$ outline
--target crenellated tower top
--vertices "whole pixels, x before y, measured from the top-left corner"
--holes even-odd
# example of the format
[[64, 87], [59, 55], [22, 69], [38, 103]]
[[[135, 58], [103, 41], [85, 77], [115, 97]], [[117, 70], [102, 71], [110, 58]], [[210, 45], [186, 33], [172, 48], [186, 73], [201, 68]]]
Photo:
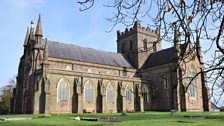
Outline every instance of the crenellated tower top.
[[134, 26], [130, 28], [126, 28], [124, 32], [117, 31], [117, 52], [119, 53], [126, 54], [131, 61], [132, 61], [134, 66], [137, 68], [141, 68], [141, 67], [150, 54], [159, 50], [161, 50], [161, 45], [159, 37], [160, 37], [160, 29], [158, 28], [155, 30], [153, 30], [148, 27], [142, 27], [140, 23], [141, 22], [136, 21], [134, 24]]
[[149, 29], [151, 28], [147, 26], [148, 27], [142, 27], [139, 21], [135, 21], [134, 26], [131, 28], [125, 28], [125, 31], [124, 32], [120, 32], [120, 30], [117, 31], [117, 39], [119, 40], [123, 38], [127, 38], [125, 37], [129, 36], [134, 33], [139, 32], [143, 33], [144, 34], [148, 34], [152, 36], [158, 37], [160, 33], [160, 31], [158, 27], [156, 30]]

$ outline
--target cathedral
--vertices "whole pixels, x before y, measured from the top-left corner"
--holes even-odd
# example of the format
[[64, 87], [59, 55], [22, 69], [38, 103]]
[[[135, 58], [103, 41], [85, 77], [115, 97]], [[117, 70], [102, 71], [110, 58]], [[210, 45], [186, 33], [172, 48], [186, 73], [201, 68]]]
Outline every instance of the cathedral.
[[80, 46], [53, 41], [47, 38], [43, 38], [42, 26], [40, 14], [35, 29], [32, 21], [31, 27], [27, 29], [24, 44], [23, 43], [24, 50], [19, 63], [16, 89], [14, 91], [12, 110], [16, 113], [28, 113], [32, 114], [45, 113], [100, 113], [158, 111], [168, 111], [172, 110], [183, 111], [210, 111], [209, 94], [205, 76], [202, 72], [196, 77], [194, 77], [198, 72], [203, 71], [203, 59], [199, 42], [195, 43], [197, 51], [193, 48], [190, 39], [185, 44], [179, 44], [179, 34], [176, 30], [174, 33], [173, 47], [161, 49], [160, 29], [153, 30], [148, 27], [142, 27], [140, 23], [136, 21], [132, 28], [126, 28], [123, 32], [117, 31], [117, 53], [104, 51]]

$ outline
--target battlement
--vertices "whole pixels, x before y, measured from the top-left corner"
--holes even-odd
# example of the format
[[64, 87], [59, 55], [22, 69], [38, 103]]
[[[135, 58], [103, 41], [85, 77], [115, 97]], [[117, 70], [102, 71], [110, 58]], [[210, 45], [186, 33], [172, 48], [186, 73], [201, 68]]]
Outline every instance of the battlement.
[[141, 22], [136, 21], [134, 24], [134, 26], [130, 28], [126, 28], [124, 32], [120, 32], [120, 30], [117, 31], [117, 39], [119, 40], [128, 36], [134, 33], [138, 32], [151, 35], [157, 37], [155, 36], [159, 36], [160, 32], [159, 28], [158, 28], [155, 30], [150, 29], [150, 27], [146, 26], [148, 27], [142, 27], [140, 23]]

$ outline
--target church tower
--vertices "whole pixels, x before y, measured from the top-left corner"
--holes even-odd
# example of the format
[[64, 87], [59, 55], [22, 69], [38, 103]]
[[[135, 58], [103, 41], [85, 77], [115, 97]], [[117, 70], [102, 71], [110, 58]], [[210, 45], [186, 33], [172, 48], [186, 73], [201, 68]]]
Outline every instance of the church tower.
[[120, 53], [127, 55], [128, 57], [131, 61], [134, 67], [140, 69], [143, 65], [151, 53], [161, 50], [161, 43], [159, 40], [159, 36], [160, 32], [159, 29], [155, 30], [155, 31], [150, 29], [149, 27], [145, 28], [146, 27], [141, 27], [140, 23], [137, 21], [136, 21], [133, 27], [129, 29], [127, 27], [124, 32], [117, 31], [117, 52]]

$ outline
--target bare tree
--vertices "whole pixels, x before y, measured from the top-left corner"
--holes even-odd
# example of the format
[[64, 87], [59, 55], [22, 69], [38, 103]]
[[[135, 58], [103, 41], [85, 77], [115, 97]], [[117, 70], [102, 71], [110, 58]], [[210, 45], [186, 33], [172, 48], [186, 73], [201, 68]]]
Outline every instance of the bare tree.
[[[106, 7], [113, 8], [114, 12], [112, 17], [106, 19], [112, 23], [112, 29], [118, 24], [123, 24], [127, 26], [133, 25], [136, 20], [141, 21], [147, 19], [147, 22], [151, 27], [160, 28], [160, 40], [167, 42], [173, 42], [173, 35], [174, 31], [178, 29], [180, 36], [179, 44], [184, 43], [191, 41], [194, 50], [205, 55], [212, 55], [211, 60], [207, 61], [204, 64], [203, 59], [200, 59], [204, 66], [203, 70], [196, 74], [194, 78], [192, 78], [190, 82], [196, 77], [201, 74], [205, 74], [207, 78], [207, 82], [211, 85], [211, 92], [212, 96], [219, 95], [218, 100], [215, 96], [215, 102], [217, 103], [220, 99], [223, 94], [224, 86], [224, 45], [224, 33], [223, 35], [224, 27], [224, 0], [192, 0], [188, 1], [184, 0], [114, 0], [107, 3], [103, 3]], [[94, 4], [94, 0], [81, 0], [77, 2], [81, 5], [80, 11], [89, 10]], [[200, 52], [200, 47], [201, 43], [208, 45], [208, 47]], [[186, 52], [185, 57], [189, 57], [190, 51], [188, 55]], [[173, 27], [175, 23], [176, 28]], [[221, 90], [218, 92], [214, 90]], [[182, 56], [182, 60], [184, 60]], [[213, 94], [216, 92], [217, 94]]]

